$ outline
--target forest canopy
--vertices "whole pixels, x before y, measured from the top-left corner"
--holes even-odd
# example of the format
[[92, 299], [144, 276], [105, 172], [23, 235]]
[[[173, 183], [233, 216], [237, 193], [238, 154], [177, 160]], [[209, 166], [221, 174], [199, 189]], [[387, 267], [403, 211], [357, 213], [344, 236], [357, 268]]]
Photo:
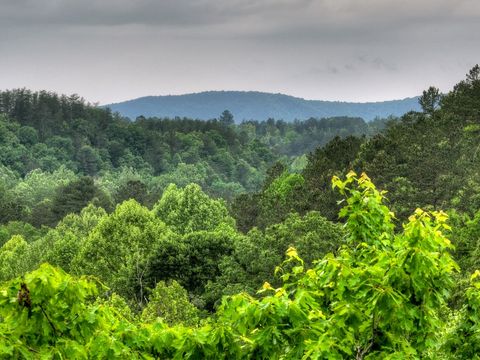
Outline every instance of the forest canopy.
[[450, 92], [443, 94], [433, 86], [420, 97], [421, 112], [410, 112], [397, 119], [380, 119], [367, 123], [357, 118], [312, 119], [290, 123], [279, 120], [235, 124], [227, 111], [213, 120], [138, 118], [133, 123], [107, 110], [90, 105], [78, 97], [22, 89], [0, 92], [0, 358], [55, 359], [66, 358], [275, 359], [476, 359], [480, 350], [480, 259], [480, 66], [475, 66]]

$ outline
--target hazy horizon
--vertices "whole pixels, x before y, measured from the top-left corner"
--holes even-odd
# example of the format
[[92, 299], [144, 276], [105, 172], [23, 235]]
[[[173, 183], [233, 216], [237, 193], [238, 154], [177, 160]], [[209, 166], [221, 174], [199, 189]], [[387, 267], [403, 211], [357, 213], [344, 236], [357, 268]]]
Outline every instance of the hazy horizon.
[[310, 100], [358, 102], [376, 102], [417, 96], [431, 84], [446, 92], [480, 59], [478, 24], [480, 3], [472, 0], [432, 0], [395, 2], [390, 0], [368, 0], [360, 3], [352, 0], [199, 0], [163, 1], [143, 0], [65, 1], [0, 0], [0, 80], [0, 88], [7, 89], [25, 87], [34, 90], [48, 90], [68, 94], [77, 93], [91, 103], [109, 104], [151, 95], [177, 95], [210, 91], [255, 91], [284, 94]]

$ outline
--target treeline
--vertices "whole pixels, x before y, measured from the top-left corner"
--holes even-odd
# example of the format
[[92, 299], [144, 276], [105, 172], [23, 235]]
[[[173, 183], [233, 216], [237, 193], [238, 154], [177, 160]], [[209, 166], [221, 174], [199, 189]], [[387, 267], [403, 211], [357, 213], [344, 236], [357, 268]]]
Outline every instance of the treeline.
[[[222, 178], [238, 180], [232, 169], [237, 167], [240, 160], [257, 168], [282, 155], [289, 157], [303, 154], [326, 143], [335, 136], [373, 134], [383, 127], [385, 121], [378, 120], [369, 125], [359, 118], [348, 118], [312, 119], [290, 123], [273, 119], [263, 122], [248, 121], [235, 126], [232, 114], [227, 110], [216, 119], [205, 121], [184, 118], [166, 119], [140, 117], [131, 122], [105, 109], [92, 106], [77, 96], [62, 96], [44, 91], [38, 93], [22, 89], [0, 92], [0, 113], [4, 114], [2, 121], [2, 145], [18, 145], [15, 150], [3, 151], [2, 163], [23, 176], [33, 169], [54, 170], [63, 164], [73, 171], [92, 176], [104, 171], [126, 166], [139, 170], [147, 169], [155, 175], [170, 171], [180, 163], [192, 164], [203, 161]], [[245, 186], [248, 181], [238, 181]]]

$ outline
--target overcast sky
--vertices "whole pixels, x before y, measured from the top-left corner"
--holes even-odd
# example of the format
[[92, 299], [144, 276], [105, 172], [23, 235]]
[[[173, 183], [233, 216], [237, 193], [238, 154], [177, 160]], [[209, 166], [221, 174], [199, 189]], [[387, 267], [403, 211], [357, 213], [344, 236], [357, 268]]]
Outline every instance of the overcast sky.
[[287, 94], [310, 99], [353, 101], [377, 101], [415, 96], [431, 84], [446, 92], [473, 66], [480, 61], [480, 0], [184, 0], [0, 0], [0, 89], [23, 87], [50, 90], [69, 94], [78, 93], [91, 102], [110, 103], [147, 95], [181, 94], [209, 90], [254, 90]]

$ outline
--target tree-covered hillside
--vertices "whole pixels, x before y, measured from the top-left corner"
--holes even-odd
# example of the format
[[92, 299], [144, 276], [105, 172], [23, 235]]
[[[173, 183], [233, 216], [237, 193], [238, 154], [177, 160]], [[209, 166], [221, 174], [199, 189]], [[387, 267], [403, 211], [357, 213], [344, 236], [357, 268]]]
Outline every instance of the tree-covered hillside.
[[479, 359], [480, 347], [480, 181], [480, 66], [476, 66], [445, 96], [432, 86], [420, 97], [421, 112], [410, 112], [395, 120], [368, 123], [352, 118], [310, 120], [288, 124], [282, 121], [250, 122], [234, 125], [230, 113], [225, 111], [218, 119], [206, 122], [183, 119], [139, 119], [132, 123], [74, 98], [22, 90], [2, 93], [0, 199], [0, 358], [55, 359]]
[[298, 119], [346, 116], [355, 117], [360, 117], [368, 121], [373, 120], [378, 117], [400, 116], [407, 112], [420, 109], [418, 98], [414, 97], [400, 100], [361, 103], [314, 100], [308, 100], [286, 95], [257, 92], [251, 91], [247, 92], [237, 91], [211, 91], [199, 93], [180, 95], [156, 96], [148, 96], [113, 104], [105, 105], [113, 111], [118, 112], [124, 116], [134, 119], [139, 116], [156, 117], [186, 117], [205, 120], [214, 118], [219, 113], [225, 109], [229, 109], [238, 121], [254, 119], [259, 120], [266, 120], [270, 118], [282, 119], [288, 122]]
[[91, 201], [109, 211], [119, 202], [132, 198], [147, 206], [153, 205], [171, 182], [183, 187], [192, 182], [199, 184], [211, 195], [230, 199], [241, 193], [255, 191], [261, 187], [266, 171], [275, 161], [283, 161], [295, 172], [305, 165], [305, 153], [337, 136], [358, 135], [374, 135], [385, 125], [385, 120], [367, 124], [360, 118], [311, 119], [301, 122], [288, 123], [271, 119], [265, 122], [246, 122], [235, 126], [229, 112], [225, 110], [217, 119], [209, 120], [140, 118], [132, 123], [107, 110], [89, 105], [76, 95], [68, 97], [46, 92], [31, 92], [25, 89], [0, 92], [0, 164], [1, 168], [0, 193], [2, 202], [0, 206], [1, 222], [23, 220], [36, 225], [53, 225], [69, 212], [78, 212]]

